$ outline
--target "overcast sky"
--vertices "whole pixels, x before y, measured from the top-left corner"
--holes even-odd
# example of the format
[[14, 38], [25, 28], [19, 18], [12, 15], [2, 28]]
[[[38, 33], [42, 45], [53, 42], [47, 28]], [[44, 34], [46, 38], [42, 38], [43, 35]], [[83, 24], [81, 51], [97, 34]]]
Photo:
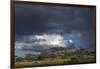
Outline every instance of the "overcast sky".
[[[77, 47], [81, 47], [89, 49], [92, 49], [93, 47], [93, 20], [94, 8], [78, 7], [64, 7], [56, 6], [58, 7], [52, 6], [35, 5], [23, 4], [16, 4], [15, 7], [15, 27], [16, 37], [15, 35], [16, 40], [15, 45], [18, 46], [24, 46], [26, 45], [32, 47], [36, 42], [40, 45], [44, 43], [46, 46], [46, 42], [48, 46], [48, 41], [51, 42], [51, 46], [53, 44], [57, 44], [57, 40], [58, 42], [59, 46], [62, 42], [64, 45], [62, 46], [66, 45], [66, 40], [72, 41], [75, 45]], [[52, 43], [51, 41], [56, 41], [56, 43]], [[54, 40], [55, 38], [56, 40]], [[38, 40], [40, 41], [37, 41]], [[46, 41], [43, 41], [44, 40]]]

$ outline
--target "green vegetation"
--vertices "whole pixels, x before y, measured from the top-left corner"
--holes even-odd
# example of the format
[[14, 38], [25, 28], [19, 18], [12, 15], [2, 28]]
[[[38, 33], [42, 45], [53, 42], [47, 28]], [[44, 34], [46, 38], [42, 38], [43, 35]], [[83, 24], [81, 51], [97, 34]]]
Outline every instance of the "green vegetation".
[[60, 49], [56, 48], [52, 48], [55, 49], [57, 51], [65, 51], [63, 52], [59, 55], [60, 54], [56, 52], [56, 54], [54, 54], [55, 52], [52, 54], [48, 54], [48, 52], [42, 53], [41, 54], [37, 56], [33, 56], [32, 54], [28, 54], [24, 57], [19, 57], [17, 56], [15, 60], [15, 66], [18, 67], [30, 66], [41, 65], [46, 65], [50, 64], [48, 65], [55, 64], [66, 64], [81, 63], [86, 63], [95, 62], [95, 53], [93, 52], [88, 52], [84, 50], [86, 49], [81, 49], [76, 51], [76, 52], [69, 53], [64, 50], [63, 48]]

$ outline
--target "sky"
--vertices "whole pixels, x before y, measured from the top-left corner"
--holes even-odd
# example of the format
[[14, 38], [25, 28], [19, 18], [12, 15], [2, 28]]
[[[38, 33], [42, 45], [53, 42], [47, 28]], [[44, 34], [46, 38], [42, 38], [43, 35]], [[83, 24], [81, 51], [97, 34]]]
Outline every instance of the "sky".
[[32, 50], [40, 49], [42, 50], [47, 49], [53, 47], [68, 47], [70, 46], [69, 43], [73, 43], [76, 48], [81, 48], [92, 49], [94, 48], [93, 41], [94, 43], [93, 36], [94, 31], [93, 30], [93, 26], [94, 10], [95, 10], [94, 8], [78, 7], [72, 7], [68, 6], [64, 7], [58, 6], [49, 6], [26, 4], [15, 4], [15, 49], [22, 49], [29, 50], [34, 49]]

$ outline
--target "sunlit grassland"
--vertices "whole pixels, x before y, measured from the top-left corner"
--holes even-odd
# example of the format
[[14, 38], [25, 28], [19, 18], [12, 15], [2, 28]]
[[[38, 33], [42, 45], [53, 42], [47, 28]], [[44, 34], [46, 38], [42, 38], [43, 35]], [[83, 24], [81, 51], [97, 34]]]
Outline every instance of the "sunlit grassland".
[[48, 55], [48, 58], [46, 55], [39, 57], [38, 57], [35, 59], [31, 57], [26, 57], [20, 59], [22, 60], [18, 60], [17, 61], [18, 57], [15, 62], [15, 67], [24, 67], [31, 66], [44, 65], [58, 64], [68, 64], [81, 63], [88, 63], [95, 62], [95, 55], [92, 53], [88, 54], [75, 54], [67, 55], [65, 54], [61, 56], [53, 56], [53, 57]]

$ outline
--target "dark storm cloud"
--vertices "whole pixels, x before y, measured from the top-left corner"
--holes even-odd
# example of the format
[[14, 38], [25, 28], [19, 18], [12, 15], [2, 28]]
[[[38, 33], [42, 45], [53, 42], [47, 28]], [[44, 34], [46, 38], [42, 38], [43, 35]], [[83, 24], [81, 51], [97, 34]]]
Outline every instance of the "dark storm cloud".
[[[74, 8], [66, 7], [68, 8], [64, 7], [58, 7], [42, 6], [32, 5], [20, 4], [16, 4], [15, 15], [16, 13], [15, 17], [16, 15], [15, 23], [16, 21], [16, 34], [19, 35], [35, 34], [37, 34], [46, 32], [50, 33], [48, 31], [57, 32], [58, 30], [63, 32], [64, 31], [69, 32], [73, 30], [83, 30], [83, 29], [86, 24], [88, 20], [88, 15], [91, 16], [91, 12], [90, 10], [92, 9], [88, 8]], [[90, 18], [89, 20], [92, 22], [92, 21]]]
[[[93, 16], [94, 12], [93, 14], [94, 9], [92, 8], [87, 8], [71, 7], [58, 7], [48, 6], [32, 5], [20, 4], [16, 4], [15, 7], [15, 22], [16, 28], [15, 26], [16, 36], [16, 41], [23, 41], [20, 38], [23, 36], [34, 35], [51, 34], [53, 33], [62, 34], [65, 38], [70, 37], [74, 40], [76, 41], [76, 45], [78, 46], [83, 45], [85, 45], [89, 47], [93, 42]], [[86, 41], [85, 44], [80, 40], [82, 40]], [[79, 43], [83, 43], [84, 44], [77, 44]], [[81, 35], [80, 37], [77, 35]]]

